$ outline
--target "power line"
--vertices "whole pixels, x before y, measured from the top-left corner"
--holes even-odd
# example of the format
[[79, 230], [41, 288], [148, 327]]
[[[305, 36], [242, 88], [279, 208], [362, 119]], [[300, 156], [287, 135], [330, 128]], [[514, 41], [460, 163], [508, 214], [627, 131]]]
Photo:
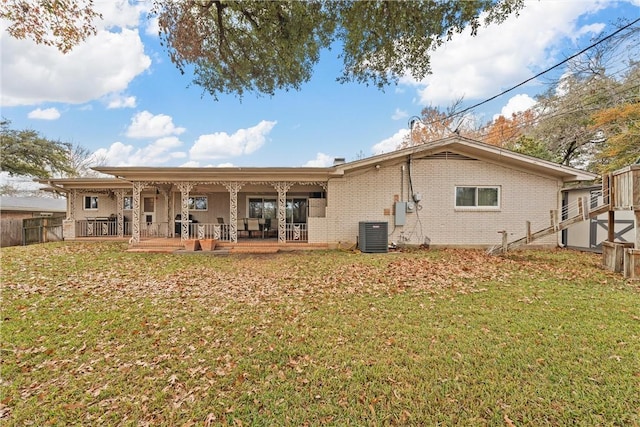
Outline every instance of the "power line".
[[575, 54], [552, 66], [528, 79], [504, 91], [485, 100], [475, 104], [451, 115], [450, 117], [454, 117], [476, 108], [514, 90], [562, 65], [579, 56], [616, 35], [637, 23], [640, 22], [640, 18], [635, 20], [587, 47]]
[[[556, 64], [510, 88], [505, 90], [500, 93], [464, 109], [446, 116], [443, 120], [452, 119], [502, 96], [532, 81], [553, 70], [588, 51], [637, 23], [640, 22], [640, 18], [639, 18], [622, 27], [594, 43], [571, 56]], [[409, 120], [409, 127], [411, 129], [416, 121], [421, 121], [419, 116], [412, 116]], [[423, 123], [426, 127], [441, 120], [431, 121], [432, 122]]]

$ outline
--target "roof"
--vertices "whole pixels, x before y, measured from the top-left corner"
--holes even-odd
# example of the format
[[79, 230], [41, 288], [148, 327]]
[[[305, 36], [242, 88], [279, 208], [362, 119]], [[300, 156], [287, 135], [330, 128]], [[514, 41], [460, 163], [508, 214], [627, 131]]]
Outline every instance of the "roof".
[[66, 212], [66, 199], [59, 199], [40, 197], [12, 197], [2, 196], [0, 199], [0, 211], [14, 211], [43, 212]]
[[130, 182], [135, 181], [165, 183], [180, 181], [187, 182], [222, 182], [240, 181], [269, 182], [278, 181], [317, 182], [326, 181], [333, 177], [340, 177], [351, 171], [373, 166], [381, 162], [404, 161], [422, 158], [442, 152], [451, 152], [487, 162], [525, 171], [543, 176], [556, 178], [564, 182], [581, 181], [591, 181], [597, 178], [595, 174], [532, 157], [456, 135], [436, 141], [329, 167], [205, 167], [201, 168], [185, 167], [146, 167], [134, 166], [114, 167], [104, 166], [93, 168], [98, 172], [111, 175], [115, 178], [87, 178], [40, 180], [41, 184], [46, 184], [58, 190], [67, 191], [73, 188], [130, 188]]
[[410, 147], [392, 152], [371, 157], [337, 166], [337, 168], [347, 170], [365, 167], [390, 160], [395, 160], [399, 158], [418, 159], [444, 152], [450, 152], [463, 155], [487, 162], [522, 170], [541, 175], [560, 179], [564, 182], [579, 181], [591, 181], [597, 179], [599, 175], [511, 151], [506, 149], [459, 136], [453, 136], [421, 145]]

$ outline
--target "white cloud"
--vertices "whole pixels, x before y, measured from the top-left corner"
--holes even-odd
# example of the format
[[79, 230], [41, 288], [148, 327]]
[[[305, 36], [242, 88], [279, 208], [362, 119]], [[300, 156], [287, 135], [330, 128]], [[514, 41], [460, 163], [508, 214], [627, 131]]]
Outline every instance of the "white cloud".
[[401, 120], [407, 118], [409, 115], [407, 111], [396, 108], [396, 109], [393, 114], [392, 117], [393, 120]]
[[225, 132], [218, 132], [211, 134], [201, 135], [196, 141], [189, 152], [191, 159], [216, 159], [250, 154], [256, 151], [266, 142], [266, 138], [277, 122], [264, 120], [255, 126], [245, 129], [240, 129], [230, 135]]
[[177, 149], [184, 144], [176, 137], [165, 137], [159, 139], [148, 145], [141, 148], [137, 148], [132, 145], [127, 145], [120, 142], [115, 142], [109, 148], [97, 150], [94, 154], [95, 158], [105, 159], [105, 164], [112, 166], [150, 166], [161, 165], [175, 159], [186, 158], [186, 153]]
[[102, 19], [95, 20], [95, 24], [97, 28], [107, 29], [130, 28], [136, 28], [139, 24], [141, 14], [146, 14], [151, 6], [148, 2], [141, 1], [131, 2], [127, 0], [110, 0], [106, 1], [94, 2], [96, 11], [102, 15]]
[[78, 104], [100, 98], [111, 93], [124, 91], [132, 80], [150, 66], [151, 60], [144, 52], [144, 47], [137, 30], [123, 29], [117, 33], [102, 31], [74, 48], [70, 53], [63, 54], [54, 47], [38, 45], [29, 40], [20, 40], [7, 36], [3, 29], [0, 39], [2, 53], [0, 90], [1, 94], [0, 101], [3, 106], [34, 105], [46, 102], [60, 102]]
[[578, 28], [576, 21], [581, 15], [594, 12], [606, 6], [609, 2], [601, 0], [584, 0], [580, 1], [552, 1], [527, 2], [519, 17], [512, 16], [503, 23], [486, 28], [480, 28], [477, 36], [471, 37], [468, 31], [456, 35], [449, 41], [432, 53], [431, 60], [433, 74], [418, 82], [408, 77], [401, 79], [401, 83], [417, 86], [421, 105], [443, 105], [461, 97], [465, 99], [479, 99], [499, 93], [507, 87], [531, 77], [533, 71], [539, 71], [559, 61], [552, 56], [567, 39], [574, 40], [577, 35], [598, 32], [602, 27], [596, 24]]
[[149, 19], [145, 28], [145, 34], [151, 36], [155, 36], [157, 37], [159, 33], [159, 21], [157, 16], [152, 16], [154, 17], [149, 17]]
[[307, 162], [302, 166], [304, 167], [327, 167], [332, 165], [333, 163], [334, 158], [329, 155], [320, 152], [316, 154], [316, 158]]
[[154, 115], [146, 110], [136, 114], [132, 119], [131, 123], [126, 132], [126, 136], [132, 138], [152, 138], [173, 135], [181, 135], [186, 129], [182, 127], [177, 127], [174, 125], [171, 117], [163, 114]]
[[117, 94], [115, 94], [110, 97], [110, 99], [107, 105], [107, 109], [131, 108], [136, 108], [136, 101], [137, 101], [135, 96], [124, 96]]
[[38, 108], [28, 113], [28, 118], [32, 119], [51, 120], [57, 120], [61, 115], [59, 111], [55, 108], [51, 108], [43, 109]]
[[190, 168], [201, 167], [199, 162], [197, 161], [188, 161], [180, 165], [180, 167]]
[[408, 129], [401, 129], [392, 136], [381, 141], [373, 146], [372, 149], [373, 154], [381, 154], [391, 152], [396, 150], [402, 142], [404, 138], [408, 135], [409, 131]]
[[494, 120], [501, 115], [508, 119], [515, 113], [523, 112], [534, 106], [537, 102], [532, 98], [525, 94], [518, 94], [509, 99], [506, 105], [502, 107], [500, 114], [494, 115], [493, 120]]

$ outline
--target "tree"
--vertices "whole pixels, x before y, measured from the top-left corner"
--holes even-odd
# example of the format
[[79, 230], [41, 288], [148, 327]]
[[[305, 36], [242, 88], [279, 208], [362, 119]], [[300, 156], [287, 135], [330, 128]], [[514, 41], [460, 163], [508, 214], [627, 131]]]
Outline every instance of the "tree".
[[[215, 98], [218, 94], [229, 93], [241, 96], [246, 92], [273, 95], [276, 90], [298, 89], [309, 80], [322, 50], [341, 45], [344, 70], [338, 81], [374, 84], [381, 89], [407, 73], [420, 80], [430, 72], [430, 51], [443, 43], [453, 35], [467, 28], [475, 35], [482, 24], [498, 23], [524, 6], [524, 0], [471, 0], [452, 2], [425, 0], [406, 2], [402, 1], [312, 0], [303, 1], [154, 0], [154, 12], [159, 20], [160, 34], [172, 61], [183, 73], [188, 69], [194, 73], [194, 81]], [[93, 21], [101, 16], [93, 8], [93, 0], [3, 0], [0, 4], [0, 17], [10, 22], [9, 34], [18, 38], [29, 38], [39, 43], [55, 46], [64, 53], [96, 32]]]
[[504, 147], [515, 152], [550, 161], [557, 162], [557, 158], [544, 142], [533, 138], [523, 135], [514, 141], [507, 142]]
[[35, 131], [31, 130], [17, 130], [11, 129], [9, 120], [3, 119], [0, 123], [0, 150], [2, 154], [0, 158], [0, 171], [7, 172], [11, 175], [21, 175], [42, 178], [47, 178], [60, 173], [73, 175], [74, 171], [69, 158], [70, 144], [50, 140], [45, 138]]
[[[514, 146], [524, 135], [528, 131], [533, 127], [536, 118], [534, 110], [529, 109], [522, 112], [512, 113], [511, 117], [507, 118], [501, 115], [485, 126], [482, 130], [482, 141], [495, 146], [504, 147]], [[529, 144], [524, 145], [529, 146]]]
[[598, 154], [597, 158], [599, 162], [597, 170], [601, 173], [611, 172], [637, 162], [640, 160], [640, 99], [634, 103], [630, 103], [600, 111], [594, 115], [594, 122], [592, 126], [596, 130], [603, 132], [607, 135], [602, 151]]
[[400, 146], [402, 148], [419, 145], [442, 139], [453, 134], [462, 135], [473, 138], [477, 138], [477, 132], [472, 117], [466, 114], [458, 114], [463, 102], [463, 98], [459, 98], [443, 111], [440, 108], [431, 106], [423, 108], [420, 117], [415, 117], [410, 120], [410, 132], [404, 139]]
[[93, 152], [86, 148], [79, 145], [73, 145], [68, 152], [69, 165], [72, 173], [63, 173], [62, 175], [69, 178], [76, 177], [96, 177], [100, 175], [99, 173], [92, 169], [93, 167], [106, 165], [107, 160], [106, 156], [96, 156]]
[[29, 38], [39, 44], [54, 46], [65, 54], [88, 37], [95, 34], [96, 30], [93, 24], [93, 20], [102, 16], [94, 10], [93, 0], [2, 0], [0, 7], [0, 18], [9, 21], [8, 33], [13, 37], [20, 39]]
[[242, 97], [245, 91], [271, 95], [277, 90], [299, 89], [310, 77], [323, 49], [330, 48], [335, 41], [341, 43], [344, 71], [337, 81], [373, 84], [380, 88], [396, 81], [408, 71], [414, 78], [421, 79], [430, 72], [429, 50], [441, 45], [447, 38], [469, 26], [474, 35], [481, 24], [479, 13], [487, 12], [484, 23], [500, 22], [523, 6], [523, 0], [477, 0], [458, 2], [415, 1], [409, 2], [343, 0], [339, 1], [229, 1], [195, 0], [177, 2], [173, 0], [155, 0], [155, 11], [158, 15], [161, 36], [168, 49], [171, 59], [182, 72], [192, 68], [195, 76], [194, 82], [215, 97], [222, 93], [232, 93]]
[[537, 124], [527, 135], [535, 140], [544, 142], [561, 164], [586, 168], [597, 172], [601, 159], [600, 153], [612, 133], [594, 126], [594, 117], [600, 111], [616, 108], [630, 102], [637, 102], [637, 83], [640, 76], [637, 59], [640, 34], [640, 27], [625, 25], [625, 21], [619, 21], [620, 31], [615, 36], [599, 37], [601, 41], [594, 43], [594, 47], [570, 62], [566, 73], [550, 87], [546, 93], [538, 97], [538, 105], [536, 106]]

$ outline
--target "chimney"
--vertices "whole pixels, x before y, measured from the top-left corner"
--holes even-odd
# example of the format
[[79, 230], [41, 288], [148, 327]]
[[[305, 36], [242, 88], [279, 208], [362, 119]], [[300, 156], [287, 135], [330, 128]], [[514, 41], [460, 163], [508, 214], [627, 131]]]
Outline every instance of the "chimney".
[[343, 157], [336, 157], [333, 162], [333, 166], [336, 166], [341, 165], [346, 163], [345, 158]]

